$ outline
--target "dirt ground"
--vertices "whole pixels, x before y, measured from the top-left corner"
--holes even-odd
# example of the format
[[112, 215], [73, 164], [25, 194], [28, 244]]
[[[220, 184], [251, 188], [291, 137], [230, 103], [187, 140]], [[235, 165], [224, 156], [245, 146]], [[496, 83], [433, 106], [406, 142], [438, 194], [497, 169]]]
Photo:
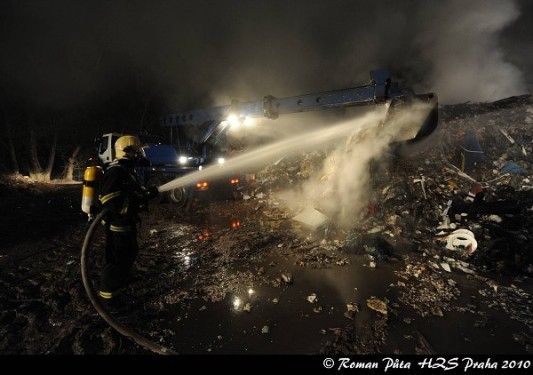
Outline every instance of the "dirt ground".
[[[531, 241], [533, 237], [531, 179], [532, 132], [528, 118], [533, 118], [530, 97], [481, 107], [470, 105], [443, 108], [442, 142], [448, 147], [458, 126], [476, 128], [490, 162], [479, 174], [487, 193], [481, 206], [465, 206], [464, 198], [473, 182], [457, 174], [442, 157], [442, 150], [430, 150], [417, 159], [390, 167], [373, 181], [374, 198], [369, 203], [369, 210], [351, 230], [341, 230], [330, 225], [312, 232], [296, 224], [271, 193], [275, 190], [275, 180], [292, 169], [287, 165], [264, 170], [259, 185], [245, 194], [245, 199], [197, 204], [190, 213], [182, 212], [170, 203], [153, 205], [142, 217], [140, 236], [141, 250], [134, 269], [135, 279], [121, 298], [124, 307], [113, 313], [116, 318], [142, 334], [181, 353], [281, 353], [403, 353], [533, 353], [533, 298]], [[81, 283], [79, 257], [87, 219], [79, 212], [81, 185], [35, 185], [20, 179], [0, 182], [1, 233], [0, 262], [0, 353], [143, 353], [147, 352], [108, 327], [88, 301]], [[479, 244], [473, 255], [445, 248], [442, 231], [447, 235], [454, 227], [472, 229]], [[514, 160], [527, 170], [525, 175], [493, 173], [506, 160]], [[448, 214], [455, 226], [438, 230], [448, 201], [454, 201]], [[422, 174], [427, 178], [426, 199], [413, 179]], [[516, 143], [511, 144], [491, 125], [503, 127]], [[102, 234], [97, 235], [95, 259], [101, 255]], [[450, 161], [453, 153], [446, 148]]]

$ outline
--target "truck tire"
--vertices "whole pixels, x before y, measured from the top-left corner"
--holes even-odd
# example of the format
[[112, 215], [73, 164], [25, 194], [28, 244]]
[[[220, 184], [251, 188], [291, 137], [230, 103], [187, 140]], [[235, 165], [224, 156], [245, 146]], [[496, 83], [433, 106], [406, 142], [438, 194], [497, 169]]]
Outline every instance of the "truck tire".
[[172, 202], [180, 207], [185, 207], [187, 204], [189, 200], [189, 194], [188, 190], [184, 187], [174, 189], [169, 192], [169, 197]]

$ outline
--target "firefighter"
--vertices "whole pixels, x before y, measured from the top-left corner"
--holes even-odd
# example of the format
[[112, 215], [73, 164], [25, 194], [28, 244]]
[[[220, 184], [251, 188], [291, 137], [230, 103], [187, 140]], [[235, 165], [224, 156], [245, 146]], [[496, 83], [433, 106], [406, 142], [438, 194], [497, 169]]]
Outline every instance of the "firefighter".
[[136, 136], [126, 135], [117, 139], [115, 143], [115, 158], [106, 171], [102, 183], [99, 198], [102, 207], [110, 210], [104, 221], [106, 232], [105, 264], [101, 275], [99, 296], [107, 301], [113, 299], [119, 290], [126, 286], [129, 279], [129, 273], [138, 252], [137, 233], [137, 225], [139, 221], [139, 212], [146, 206], [148, 199], [158, 195], [157, 188], [153, 187], [147, 189], [141, 184], [134, 168], [148, 162], [141, 154], [141, 143]]

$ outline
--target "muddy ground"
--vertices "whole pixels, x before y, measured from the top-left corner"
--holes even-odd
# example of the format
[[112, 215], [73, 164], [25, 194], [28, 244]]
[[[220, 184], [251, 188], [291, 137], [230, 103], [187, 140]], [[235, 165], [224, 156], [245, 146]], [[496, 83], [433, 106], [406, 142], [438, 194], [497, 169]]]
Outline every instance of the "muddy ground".
[[[121, 297], [124, 305], [112, 314], [121, 322], [180, 353], [419, 353], [533, 353], [532, 218], [531, 170], [533, 109], [530, 98], [521, 98], [483, 106], [469, 105], [444, 107], [439, 147], [428, 150], [415, 159], [393, 163], [374, 177], [368, 209], [350, 231], [329, 225], [313, 231], [290, 220], [294, 215], [275, 199], [276, 181], [301, 177], [301, 170], [288, 164], [307, 165], [312, 156], [303, 155], [305, 162], [288, 160], [259, 174], [259, 181], [237, 201], [197, 202], [191, 212], [183, 212], [170, 203], [152, 205], [149, 212], [143, 214], [140, 235], [141, 250], [134, 271], [134, 281]], [[80, 278], [79, 250], [88, 223], [79, 210], [81, 186], [32, 184], [22, 179], [4, 179], [0, 186], [1, 229], [0, 260], [0, 353], [148, 353], [142, 348], [116, 333], [99, 317], [87, 299]], [[483, 184], [485, 195], [482, 205], [474, 207], [464, 199], [473, 183], [453, 169], [456, 129], [474, 127], [489, 160], [474, 173]], [[478, 247], [474, 253], [447, 249], [442, 239], [455, 228], [469, 228], [476, 236]], [[525, 169], [525, 174], [506, 174], [500, 171], [505, 161], [513, 160]], [[427, 180], [425, 199], [419, 184], [412, 181], [423, 174]], [[102, 234], [97, 235], [94, 260], [100, 259]], [[503, 129], [514, 140], [512, 144], [499, 129]], [[453, 201], [445, 223], [447, 202]]]

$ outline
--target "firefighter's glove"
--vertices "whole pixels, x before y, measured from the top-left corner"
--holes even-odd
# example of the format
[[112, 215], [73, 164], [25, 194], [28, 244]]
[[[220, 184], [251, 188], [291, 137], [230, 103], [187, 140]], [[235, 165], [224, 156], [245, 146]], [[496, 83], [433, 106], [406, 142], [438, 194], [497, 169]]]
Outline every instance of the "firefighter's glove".
[[146, 193], [147, 198], [150, 199], [156, 198], [159, 194], [158, 188], [155, 186], [151, 186], [147, 188]]

